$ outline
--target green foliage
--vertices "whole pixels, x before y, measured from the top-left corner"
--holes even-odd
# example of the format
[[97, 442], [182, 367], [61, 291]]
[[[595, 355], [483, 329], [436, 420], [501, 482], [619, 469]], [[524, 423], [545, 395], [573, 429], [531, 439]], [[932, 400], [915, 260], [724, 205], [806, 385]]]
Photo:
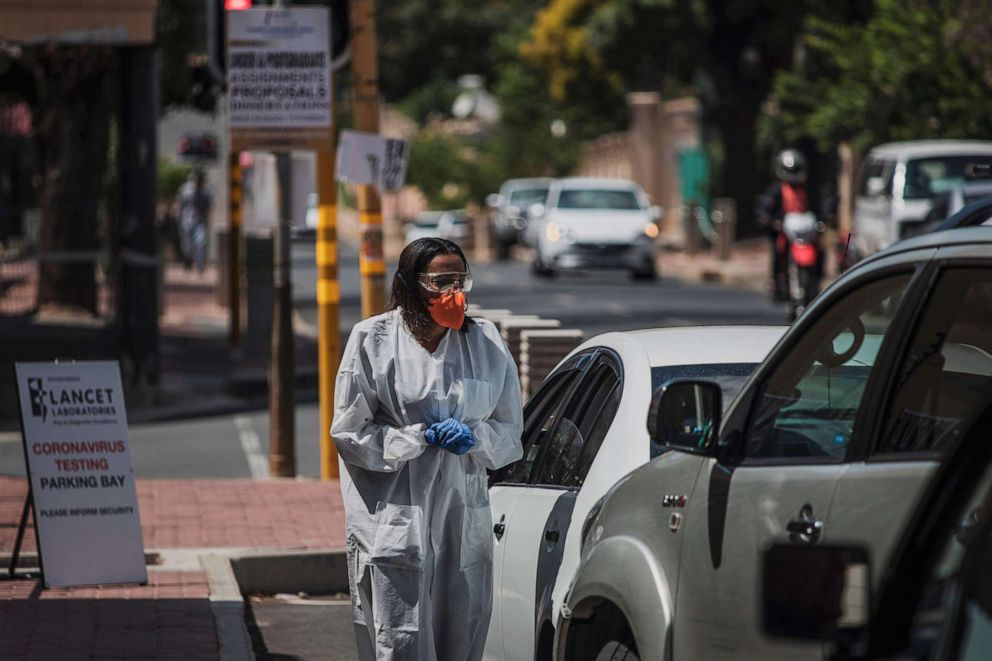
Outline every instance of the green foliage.
[[399, 105], [399, 110], [422, 125], [433, 115], [448, 115], [456, 98], [461, 90], [457, 83], [449, 79], [441, 78], [433, 78], [405, 98]]
[[159, 158], [157, 166], [157, 190], [159, 198], [166, 201], [172, 201], [178, 193], [181, 186], [188, 178], [193, 169], [193, 166], [172, 161], [165, 158]]
[[421, 189], [433, 209], [462, 208], [469, 203], [479, 204], [487, 194], [494, 191], [502, 179], [498, 168], [494, 168], [492, 160], [488, 152], [481, 150], [479, 145], [465, 139], [428, 130], [420, 133], [411, 143], [408, 183]]
[[442, 80], [453, 84], [461, 74], [478, 74], [490, 81], [498, 79], [499, 48], [496, 43], [497, 36], [528, 24], [535, 11], [544, 3], [540, 0], [487, 0], [483, 2], [466, 2], [462, 0], [394, 0], [377, 3], [377, 37], [380, 85], [385, 98], [394, 102], [407, 98], [433, 81]]
[[777, 76], [774, 89], [779, 108], [768, 129], [789, 138], [809, 134], [825, 149], [844, 139], [861, 148], [885, 141], [934, 138], [992, 138], [992, 114], [987, 110], [992, 99], [989, 51], [976, 47], [984, 36], [965, 29], [980, 21], [988, 31], [989, 15], [970, 15], [965, 11], [971, 3], [960, 0], [876, 0], [874, 15], [862, 25], [812, 17], [802, 41], [807, 54], [802, 65]]

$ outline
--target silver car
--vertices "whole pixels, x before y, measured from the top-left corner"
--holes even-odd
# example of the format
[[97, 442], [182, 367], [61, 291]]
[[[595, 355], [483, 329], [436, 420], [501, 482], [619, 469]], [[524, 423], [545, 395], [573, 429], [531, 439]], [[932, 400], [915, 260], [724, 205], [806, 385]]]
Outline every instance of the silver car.
[[[824, 650], [817, 643], [771, 639], [762, 633], [759, 585], [762, 553], [770, 544], [854, 544], [868, 548], [872, 577], [880, 577], [900, 533], [941, 457], [992, 399], [992, 228], [978, 227], [930, 234], [904, 241], [854, 267], [822, 294], [767, 356], [723, 415], [719, 386], [699, 379], [670, 381], [655, 392], [648, 420], [650, 437], [670, 450], [625, 477], [592, 510], [582, 527], [582, 558], [574, 582], [558, 607], [563, 623], [556, 631], [556, 659], [822, 659]], [[807, 586], [795, 598], [815, 597], [816, 586]]]

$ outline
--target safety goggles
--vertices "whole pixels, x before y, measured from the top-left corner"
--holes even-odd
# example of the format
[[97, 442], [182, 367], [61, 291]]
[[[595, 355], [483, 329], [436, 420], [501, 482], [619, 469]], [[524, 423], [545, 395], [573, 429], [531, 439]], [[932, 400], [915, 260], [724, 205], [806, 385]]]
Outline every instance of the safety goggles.
[[462, 272], [444, 272], [440, 273], [421, 273], [418, 279], [419, 283], [428, 291], [434, 293], [467, 292], [471, 291], [473, 283], [473, 279], [470, 273]]

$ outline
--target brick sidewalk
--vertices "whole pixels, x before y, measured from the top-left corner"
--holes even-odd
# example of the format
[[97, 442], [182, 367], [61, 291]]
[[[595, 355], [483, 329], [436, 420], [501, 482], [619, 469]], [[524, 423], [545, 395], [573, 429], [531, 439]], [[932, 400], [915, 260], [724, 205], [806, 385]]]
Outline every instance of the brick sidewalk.
[[[218, 644], [206, 575], [199, 567], [183, 571], [150, 566], [147, 586], [103, 586], [43, 590], [38, 580], [0, 581], [0, 659], [219, 659]], [[136, 484], [146, 553], [182, 550], [193, 553], [221, 548], [242, 548], [298, 550], [342, 547], [344, 543], [344, 511], [337, 481], [293, 480], [210, 480], [138, 480]], [[24, 478], [0, 477], [0, 555], [11, 553], [27, 484]], [[26, 531], [24, 551], [35, 551], [34, 529]]]

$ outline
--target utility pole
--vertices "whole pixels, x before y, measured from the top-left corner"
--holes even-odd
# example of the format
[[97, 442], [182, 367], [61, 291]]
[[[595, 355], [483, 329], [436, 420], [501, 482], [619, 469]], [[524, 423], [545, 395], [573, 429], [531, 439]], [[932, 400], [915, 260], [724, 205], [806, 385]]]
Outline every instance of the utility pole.
[[229, 155], [229, 212], [228, 245], [227, 253], [228, 259], [228, 277], [229, 333], [228, 333], [230, 347], [237, 347], [241, 340], [241, 330], [240, 271], [240, 257], [242, 222], [242, 172], [240, 162], [240, 153], [232, 150]]
[[339, 310], [341, 295], [338, 273], [338, 254], [336, 220], [336, 207], [337, 187], [335, 177], [334, 145], [332, 141], [327, 151], [317, 151], [318, 224], [316, 234], [318, 347], [318, 370], [320, 413], [319, 439], [321, 479], [339, 478], [339, 468], [336, 450], [330, 436], [334, 402], [334, 384], [340, 361]]
[[[350, 18], [352, 30], [352, 63], [354, 91], [353, 107], [356, 129], [363, 132], [379, 133], [379, 98], [374, 0], [350, 0]], [[359, 185], [357, 189], [360, 227], [360, 264], [362, 317], [366, 318], [382, 312], [385, 307], [385, 267], [381, 204], [377, 190], [372, 185]]]
[[273, 314], [269, 385], [270, 423], [270, 447], [269, 468], [272, 477], [294, 477], [296, 472], [295, 438], [294, 369], [295, 365], [292, 308], [290, 221], [292, 210], [292, 162], [289, 152], [277, 154], [277, 164], [280, 216], [278, 225], [275, 231], [273, 286]]

